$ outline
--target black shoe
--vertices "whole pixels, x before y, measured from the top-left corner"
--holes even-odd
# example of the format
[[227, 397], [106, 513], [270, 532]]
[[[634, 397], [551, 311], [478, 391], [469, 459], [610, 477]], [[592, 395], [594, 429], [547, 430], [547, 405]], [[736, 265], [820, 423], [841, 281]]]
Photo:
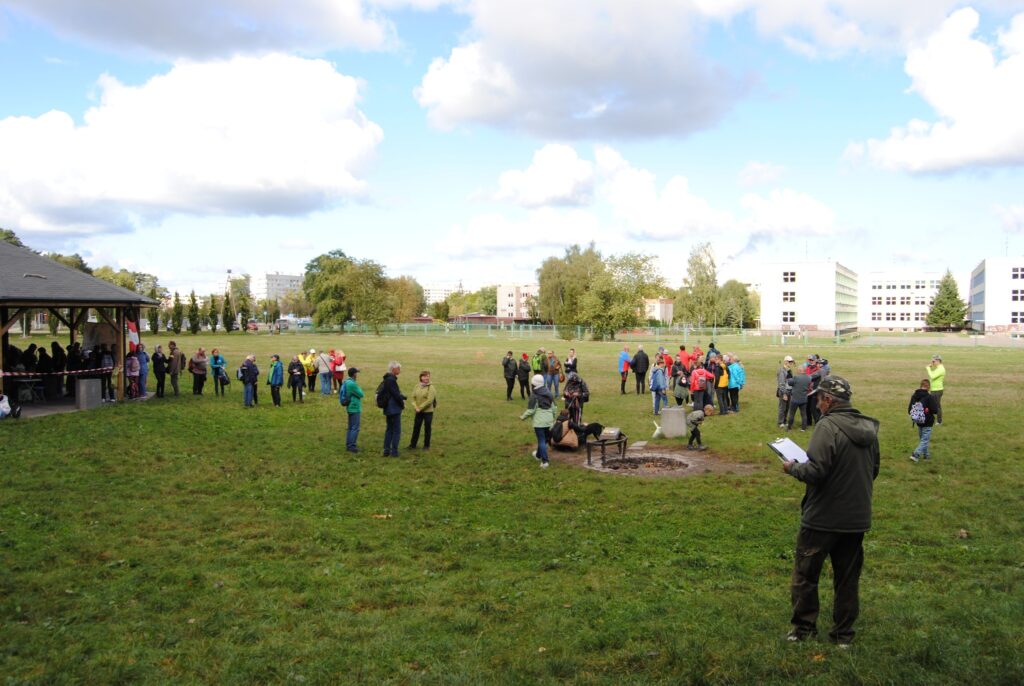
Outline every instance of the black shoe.
[[346, 448], [347, 451], [351, 453], [358, 453], [360, 452], [358, 448]]
[[382, 453], [383, 458], [384, 457], [389, 457], [392, 455], [388, 452], [386, 451]]
[[815, 637], [817, 632], [813, 631], [810, 631], [794, 629], [787, 634], [786, 639], [789, 642], [802, 642]]

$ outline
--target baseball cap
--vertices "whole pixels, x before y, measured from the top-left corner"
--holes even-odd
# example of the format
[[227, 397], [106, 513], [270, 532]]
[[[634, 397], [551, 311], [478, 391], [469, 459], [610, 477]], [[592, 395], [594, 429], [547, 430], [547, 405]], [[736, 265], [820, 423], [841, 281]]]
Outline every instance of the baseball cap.
[[841, 377], [830, 375], [823, 379], [820, 384], [812, 393], [812, 395], [821, 392], [826, 393], [840, 400], [851, 400], [852, 389], [848, 381]]
[[311, 348], [308, 352], [311, 354], [315, 353], [317, 351], [313, 348]]
[[786, 355], [784, 358], [784, 362], [794, 362], [794, 358], [791, 356], [790, 355]]
[[937, 354], [932, 357], [933, 360], [943, 361], [941, 355]]

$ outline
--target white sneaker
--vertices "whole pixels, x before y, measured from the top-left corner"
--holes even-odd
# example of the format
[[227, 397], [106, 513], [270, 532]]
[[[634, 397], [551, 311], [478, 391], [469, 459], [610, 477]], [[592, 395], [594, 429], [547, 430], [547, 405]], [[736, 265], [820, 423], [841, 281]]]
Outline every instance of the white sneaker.
[[532, 457], [537, 458], [537, 452], [535, 449], [531, 454]]
[[910, 460], [916, 463], [919, 462], [919, 459], [915, 454], [911, 454], [909, 457]]
[[549, 467], [549, 463], [547, 462], [541, 462], [540, 465], [541, 468], [546, 469]]

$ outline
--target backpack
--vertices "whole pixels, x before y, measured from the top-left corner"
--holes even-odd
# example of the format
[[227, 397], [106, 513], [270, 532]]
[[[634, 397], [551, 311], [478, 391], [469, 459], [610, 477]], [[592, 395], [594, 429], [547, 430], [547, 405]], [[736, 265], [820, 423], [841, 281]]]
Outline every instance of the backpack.
[[244, 371], [242, 366], [239, 366], [236, 372], [236, 379], [240, 381], [244, 379]]
[[909, 416], [914, 423], [918, 425], [924, 425], [927, 417], [927, 413], [923, 404], [919, 401], [916, 401], [911, 407], [909, 411]]
[[697, 381], [697, 390], [702, 391], [706, 391], [707, 387], [707, 377], [703, 374], [699, 374]]
[[386, 395], [384, 392], [384, 382], [382, 381], [377, 388], [375, 392], [375, 401], [378, 408], [383, 409], [387, 408], [388, 400]]
[[341, 385], [339, 392], [339, 403], [343, 406], [348, 406], [350, 403], [351, 397], [348, 393], [347, 388], [347, 381]]

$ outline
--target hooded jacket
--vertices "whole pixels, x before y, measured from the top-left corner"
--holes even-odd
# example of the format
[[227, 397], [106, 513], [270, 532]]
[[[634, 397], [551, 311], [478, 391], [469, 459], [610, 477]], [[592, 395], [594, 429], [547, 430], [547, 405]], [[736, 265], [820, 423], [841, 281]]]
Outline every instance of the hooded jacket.
[[792, 465], [789, 473], [807, 485], [801, 506], [802, 510], [801, 526], [814, 530], [844, 533], [858, 533], [870, 530], [873, 483], [879, 472], [880, 458], [878, 435], [879, 422], [850, 407], [832, 409], [818, 422], [807, 449], [808, 462]]
[[533, 418], [532, 426], [535, 428], [550, 428], [555, 422], [556, 416], [554, 402], [550, 392], [547, 388], [542, 387], [538, 388], [534, 388], [529, 398], [527, 409], [519, 418], [524, 421], [528, 416]]

